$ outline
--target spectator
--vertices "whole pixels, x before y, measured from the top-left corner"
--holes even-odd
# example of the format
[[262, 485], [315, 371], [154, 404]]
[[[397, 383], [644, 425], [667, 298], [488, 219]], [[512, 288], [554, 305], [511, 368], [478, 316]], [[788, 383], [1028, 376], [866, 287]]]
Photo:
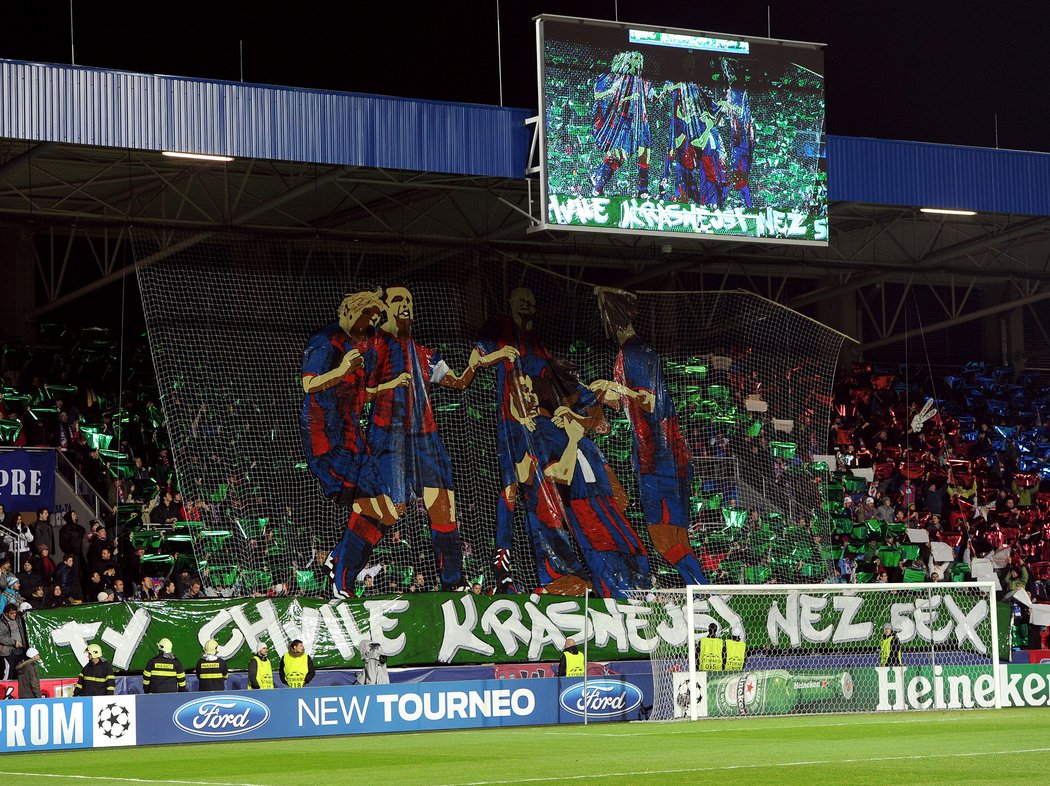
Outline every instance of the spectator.
[[41, 609], [46, 607], [46, 601], [45, 588], [41, 585], [36, 585], [27, 601], [33, 609]]
[[38, 509], [36, 521], [31, 525], [34, 547], [38, 549], [43, 545], [47, 546], [51, 554], [55, 553], [57, 544], [56, 541], [56, 531], [52, 522], [49, 509], [45, 507]]
[[114, 549], [113, 543], [108, 539], [106, 527], [96, 520], [93, 533], [93, 537], [90, 538], [87, 553], [87, 561], [90, 566], [101, 559], [103, 549], [108, 549], [112, 556]]
[[34, 569], [41, 577], [44, 584], [49, 585], [54, 583], [57, 566], [52, 556], [50, 547], [44, 543], [40, 543], [37, 547], [39, 552], [37, 557], [34, 561]]
[[23, 591], [27, 594], [31, 594], [36, 587], [41, 587], [45, 584], [42, 578], [35, 568], [32, 559], [26, 556], [22, 561], [20, 570], [17, 575]]
[[155, 601], [160, 599], [159, 595], [153, 583], [153, 579], [147, 576], [142, 578], [136, 589], [135, 599], [143, 601]]
[[72, 554], [76, 560], [82, 560], [84, 556], [84, 541], [86, 533], [83, 527], [79, 522], [78, 514], [71, 510], [64, 515], [65, 522], [59, 530], [59, 545], [62, 551], [63, 555]]
[[18, 696], [20, 700], [36, 698], [44, 698], [41, 692], [39, 666], [41, 658], [39, 652], [36, 648], [30, 647], [16, 667], [18, 684]]
[[55, 579], [56, 583], [61, 586], [64, 592], [68, 595], [74, 595], [76, 590], [81, 587], [81, 577], [77, 569], [74, 554], [68, 552], [64, 557], [62, 562], [56, 570]]
[[32, 529], [23, 522], [21, 514], [16, 514], [8, 530], [4, 532], [4, 539], [8, 549], [11, 553], [14, 565], [21, 565], [26, 556], [31, 556], [33, 546], [34, 536]]
[[61, 584], [56, 584], [51, 587], [50, 591], [46, 596], [44, 607], [49, 609], [54, 608], [62, 608], [70, 605], [70, 599], [63, 590]]
[[158, 594], [160, 600], [174, 600], [179, 598], [179, 594], [174, 580], [169, 578], [165, 582], [160, 592]]
[[195, 600], [207, 599], [202, 587], [200, 579], [193, 579], [190, 583], [189, 587], [185, 594], [181, 597], [184, 599]]
[[113, 582], [112, 591], [113, 601], [118, 602], [125, 602], [130, 599], [125, 590], [125, 585], [123, 579], [119, 577], [116, 577]]
[[4, 660], [4, 680], [14, 680], [17, 665], [26, 651], [25, 642], [18, 605], [12, 604], [7, 604], [0, 618], [0, 655]]
[[107, 588], [98, 570], [90, 571], [83, 584], [83, 597], [90, 601], [94, 601], [98, 594], [106, 590]]

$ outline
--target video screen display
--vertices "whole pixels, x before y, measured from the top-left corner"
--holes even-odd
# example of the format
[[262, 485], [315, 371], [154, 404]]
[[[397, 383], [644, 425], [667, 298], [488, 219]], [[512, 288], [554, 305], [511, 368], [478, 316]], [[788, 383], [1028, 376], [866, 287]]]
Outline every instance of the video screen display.
[[542, 175], [547, 227], [647, 234], [651, 233], [826, 245], [828, 238], [825, 152], [823, 52], [819, 45], [648, 28], [627, 24], [544, 16], [537, 18], [540, 71]]

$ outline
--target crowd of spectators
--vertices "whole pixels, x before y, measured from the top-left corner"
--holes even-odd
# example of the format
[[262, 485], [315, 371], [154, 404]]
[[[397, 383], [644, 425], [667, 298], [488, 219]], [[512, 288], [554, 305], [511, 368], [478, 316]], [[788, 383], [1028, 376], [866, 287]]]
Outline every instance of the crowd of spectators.
[[[1050, 460], [1050, 431], [1042, 422], [1050, 412], [1050, 392], [1033, 373], [1017, 375], [1012, 368], [989, 368], [974, 362], [957, 374], [916, 384], [907, 379], [909, 369], [889, 370], [858, 364], [837, 384], [830, 450], [835, 458], [833, 481], [826, 494], [834, 535], [832, 573], [836, 581], [947, 581], [996, 576], [1005, 596], [1022, 588], [1033, 601], [1050, 601]], [[1015, 601], [1019, 618], [1027, 622], [1028, 604]]]

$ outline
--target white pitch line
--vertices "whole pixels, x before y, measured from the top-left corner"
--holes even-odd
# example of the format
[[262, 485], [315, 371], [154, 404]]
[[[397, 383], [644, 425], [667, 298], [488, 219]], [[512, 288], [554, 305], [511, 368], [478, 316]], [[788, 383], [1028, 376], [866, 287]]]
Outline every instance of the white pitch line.
[[98, 781], [126, 783], [159, 784], [177, 784], [181, 786], [260, 786], [259, 784], [237, 783], [210, 781], [180, 780], [170, 779], [154, 779], [91, 775], [62, 774], [54, 773], [26, 772], [0, 771], [0, 776], [4, 776], [44, 778], [61, 778], [85, 780], [97, 782]]
[[656, 775], [745, 770], [785, 767], [797, 767], [854, 763], [874, 763], [894, 761], [913, 761], [948, 758], [1023, 754], [1041, 752], [1050, 752], [1050, 747], [992, 751], [968, 752], [843, 759], [793, 761], [789, 762], [771, 762], [759, 764], [748, 764], [657, 770], [651, 770], [605, 773], [590, 773], [583, 775], [517, 779], [513, 780], [463, 782], [458, 784], [445, 784], [442, 786], [507, 786], [513, 784], [536, 783], [578, 780], [595, 780], [601, 778], [617, 778]]
[[[855, 728], [862, 725], [898, 725], [902, 724], [958, 722], [972, 719], [960, 717], [943, 717], [939, 718], [921, 718], [894, 720], [883, 720], [804, 724], [785, 724], [770, 728], [778, 732], [784, 729], [792, 729], [850, 727]], [[670, 731], [661, 731], [660, 735], [716, 733], [744, 731], [752, 733], [763, 729], [748, 725], [737, 725], [732, 718], [727, 718], [728, 724], [714, 728], [701, 728]], [[615, 732], [555, 731], [548, 731], [540, 733], [555, 736], [621, 737], [652, 736], [650, 732], [629, 732], [619, 733]], [[535, 733], [515, 729], [506, 733], [526, 735]], [[750, 718], [747, 720], [761, 720], [761, 718]]]

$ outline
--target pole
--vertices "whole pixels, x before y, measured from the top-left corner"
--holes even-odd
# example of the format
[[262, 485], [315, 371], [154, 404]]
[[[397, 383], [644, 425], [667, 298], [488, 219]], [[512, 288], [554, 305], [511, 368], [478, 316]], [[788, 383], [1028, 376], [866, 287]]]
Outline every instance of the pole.
[[995, 708], [1000, 710], [1003, 706], [1001, 691], [1002, 685], [1000, 670], [999, 634], [998, 625], [998, 612], [995, 594], [995, 588], [993, 583], [987, 581], [986, 588], [990, 610], [991, 633], [990, 638], [992, 653], [992, 659], [993, 677], [995, 689]]
[[[930, 646], [931, 672], [930, 678], [933, 685], [934, 681], [936, 666], [935, 644], [931, 635]], [[933, 613], [932, 608], [932, 587], [927, 587], [927, 597], [928, 601], [927, 610], [927, 617], [928, 621], [932, 622]], [[935, 709], [943, 709], [943, 708], [935, 705]]]
[[690, 709], [690, 719], [694, 721], [698, 718], [696, 687], [698, 677], [696, 667], [696, 653], [695, 624], [693, 592], [694, 585], [687, 585], [685, 589], [686, 595], [686, 612], [685, 628], [688, 638], [688, 662], [687, 666]]
[[503, 97], [502, 68], [501, 26], [500, 9], [500, 5], [499, 0], [496, 0], [497, 41], [498, 69], [499, 91], [499, 103], [502, 108], [504, 102]]
[[75, 66], [75, 52], [74, 29], [74, 4], [73, 0], [70, 0], [69, 6], [70, 12], [70, 37], [71, 59], [71, 64]]
[[589, 704], [588, 691], [588, 671], [589, 635], [589, 588], [586, 588], [584, 599], [584, 616], [582, 632], [584, 640], [584, 654], [585, 658], [584, 669], [584, 687], [583, 691], [584, 703], [584, 721], [585, 727], [588, 723], [588, 708]]

